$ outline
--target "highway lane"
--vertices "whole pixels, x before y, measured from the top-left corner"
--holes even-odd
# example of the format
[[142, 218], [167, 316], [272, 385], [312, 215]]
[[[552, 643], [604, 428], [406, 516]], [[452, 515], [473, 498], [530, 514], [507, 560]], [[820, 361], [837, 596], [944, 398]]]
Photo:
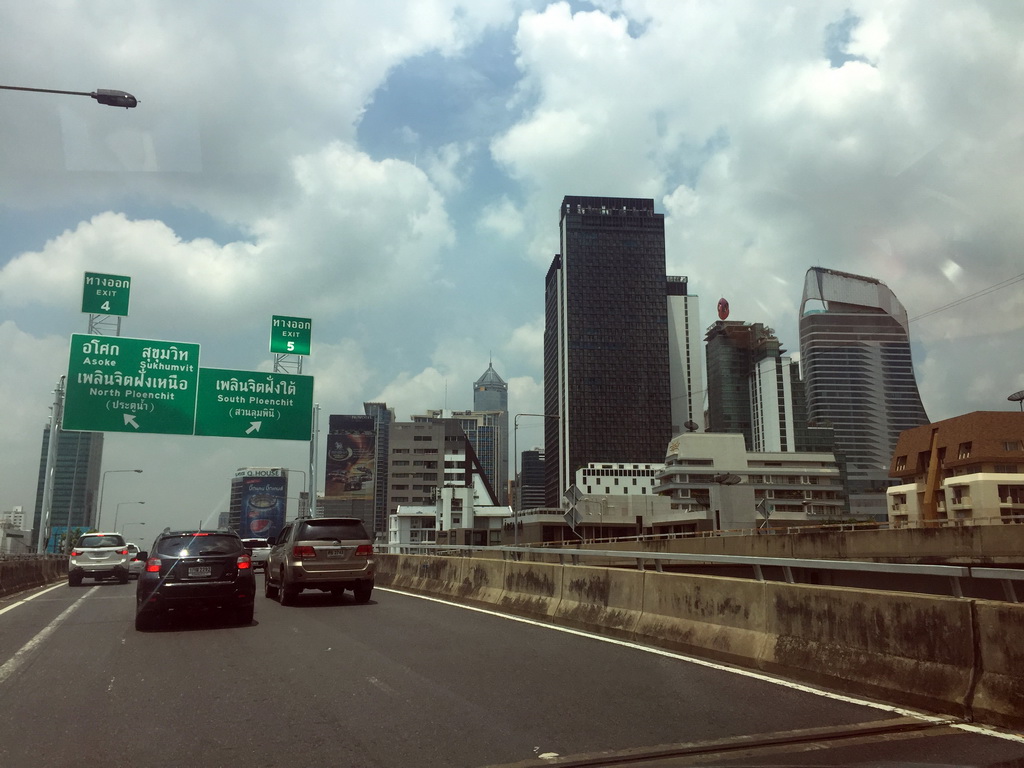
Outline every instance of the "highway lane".
[[[303, 593], [297, 606], [286, 608], [259, 595], [254, 625], [230, 627], [206, 616], [179, 622], [154, 633], [133, 630], [134, 584], [83, 586], [37, 590], [29, 601], [0, 600], [0, 766], [488, 766], [553, 756], [645, 750], [653, 746], [729, 739], [818, 728], [833, 735], [856, 730], [863, 722], [899, 722], [904, 712], [829, 696], [681, 658], [377, 588], [369, 605], [333, 601], [327, 594]], [[957, 732], [956, 741], [978, 766], [1024, 757], [1024, 741]], [[935, 752], [950, 765], [956, 748], [950, 743]]]

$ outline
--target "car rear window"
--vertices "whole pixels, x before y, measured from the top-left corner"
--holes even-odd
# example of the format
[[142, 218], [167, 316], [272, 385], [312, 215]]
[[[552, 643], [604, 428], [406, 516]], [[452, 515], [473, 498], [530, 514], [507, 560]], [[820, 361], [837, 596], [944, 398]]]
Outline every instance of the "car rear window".
[[368, 535], [362, 522], [358, 520], [347, 521], [327, 520], [311, 520], [303, 523], [298, 535], [298, 541], [329, 540], [327, 541], [342, 540], [367, 539]]
[[157, 552], [162, 555], [177, 557], [184, 557], [200, 555], [234, 554], [242, 551], [241, 541], [237, 537], [214, 534], [207, 534], [197, 535], [186, 534], [178, 536], [171, 536], [161, 539], [158, 544]]
[[268, 541], [264, 539], [247, 539], [243, 541], [243, 546], [250, 551], [255, 548], [268, 548], [269, 546]]
[[76, 547], [81, 548], [114, 547], [126, 545], [123, 537], [116, 535], [86, 535], [80, 538]]

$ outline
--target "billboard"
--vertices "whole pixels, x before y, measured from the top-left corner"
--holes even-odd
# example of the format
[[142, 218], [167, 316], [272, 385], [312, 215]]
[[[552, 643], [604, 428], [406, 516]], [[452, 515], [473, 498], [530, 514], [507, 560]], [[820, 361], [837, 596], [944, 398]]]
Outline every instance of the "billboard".
[[329, 432], [327, 436], [327, 447], [325, 485], [325, 496], [343, 498], [352, 500], [357, 499], [373, 500], [376, 469], [376, 456], [375, 423], [372, 417], [331, 415], [329, 423]]
[[240, 478], [240, 492], [241, 512], [238, 535], [243, 538], [265, 538], [277, 535], [284, 526], [287, 501], [287, 478], [282, 476], [249, 476]]

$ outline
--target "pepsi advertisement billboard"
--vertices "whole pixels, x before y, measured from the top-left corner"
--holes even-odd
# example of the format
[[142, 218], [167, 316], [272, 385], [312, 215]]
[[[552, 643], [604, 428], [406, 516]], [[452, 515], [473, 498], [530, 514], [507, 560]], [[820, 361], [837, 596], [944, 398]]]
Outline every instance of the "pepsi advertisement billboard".
[[241, 510], [239, 533], [241, 538], [263, 538], [274, 537], [284, 528], [287, 499], [287, 477], [242, 477]]

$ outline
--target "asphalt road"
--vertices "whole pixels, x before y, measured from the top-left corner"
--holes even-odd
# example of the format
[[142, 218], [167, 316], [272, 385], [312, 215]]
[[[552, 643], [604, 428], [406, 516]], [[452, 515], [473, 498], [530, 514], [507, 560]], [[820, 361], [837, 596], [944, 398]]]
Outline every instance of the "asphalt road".
[[380, 589], [366, 606], [318, 593], [302, 593], [298, 605], [286, 608], [258, 594], [255, 623], [247, 627], [228, 626], [209, 616], [188, 618], [151, 633], [134, 631], [134, 585], [86, 582], [84, 587], [57, 586], [0, 600], [0, 766], [105, 766], [318, 766], [681, 765], [931, 765], [1024, 766], [1024, 736], [969, 730], [915, 713], [836, 696], [668, 654]]

